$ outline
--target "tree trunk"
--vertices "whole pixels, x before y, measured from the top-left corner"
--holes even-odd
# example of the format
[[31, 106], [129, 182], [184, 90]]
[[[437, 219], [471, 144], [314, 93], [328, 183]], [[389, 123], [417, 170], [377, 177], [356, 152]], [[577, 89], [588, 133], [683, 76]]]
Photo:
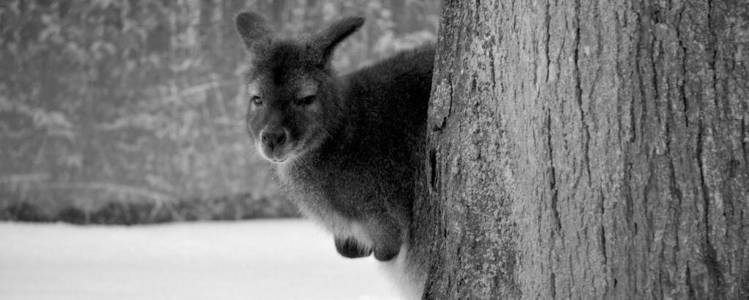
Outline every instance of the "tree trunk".
[[554, 299], [749, 299], [749, 34], [749, 4], [746, 0], [700, 1], [583, 1], [483, 1], [446, 1], [443, 8], [429, 116], [426, 166], [415, 206], [416, 227], [413, 242], [431, 258], [425, 299]]

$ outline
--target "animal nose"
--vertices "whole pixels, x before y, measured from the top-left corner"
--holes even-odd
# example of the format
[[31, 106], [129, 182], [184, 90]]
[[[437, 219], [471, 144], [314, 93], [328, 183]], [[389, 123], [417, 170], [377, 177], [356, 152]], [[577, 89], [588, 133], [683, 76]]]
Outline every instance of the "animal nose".
[[279, 146], [283, 145], [287, 139], [285, 130], [281, 129], [276, 130], [264, 130], [261, 136], [262, 143], [272, 149]]

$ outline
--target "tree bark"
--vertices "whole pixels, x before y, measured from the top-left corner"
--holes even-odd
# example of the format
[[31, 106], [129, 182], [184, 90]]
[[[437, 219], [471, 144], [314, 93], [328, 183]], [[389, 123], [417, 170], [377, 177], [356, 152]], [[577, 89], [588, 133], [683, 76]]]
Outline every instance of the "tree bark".
[[415, 205], [414, 243], [431, 259], [425, 299], [665, 299], [749, 299], [749, 38], [749, 3], [745, 1], [614, 1], [512, 1], [446, 1], [444, 2], [429, 115], [426, 162]]

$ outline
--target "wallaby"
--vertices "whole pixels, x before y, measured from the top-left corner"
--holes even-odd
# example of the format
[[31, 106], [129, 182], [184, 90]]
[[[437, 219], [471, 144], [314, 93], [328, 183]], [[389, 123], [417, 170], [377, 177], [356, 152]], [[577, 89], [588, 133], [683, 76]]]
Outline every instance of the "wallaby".
[[366, 257], [373, 253], [376, 260], [389, 261], [396, 257], [407, 242], [411, 221], [416, 169], [423, 163], [427, 112], [433, 68], [434, 47], [430, 45], [401, 53], [374, 65], [345, 76], [338, 77], [331, 66], [331, 57], [336, 45], [361, 27], [365, 19], [356, 17], [344, 18], [318, 33], [303, 39], [281, 39], [276, 37], [260, 15], [245, 11], [236, 17], [236, 27], [251, 57], [250, 67], [245, 76], [249, 103], [247, 115], [247, 129], [261, 155], [274, 164], [281, 182], [303, 214], [320, 222], [332, 232], [336, 249], [343, 257]]

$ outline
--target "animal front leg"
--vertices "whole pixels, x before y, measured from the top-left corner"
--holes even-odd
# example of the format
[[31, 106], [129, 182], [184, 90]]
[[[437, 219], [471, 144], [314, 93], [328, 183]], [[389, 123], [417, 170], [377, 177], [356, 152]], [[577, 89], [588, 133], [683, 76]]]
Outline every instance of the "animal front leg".
[[363, 245], [353, 237], [335, 237], [335, 246], [338, 253], [343, 256], [349, 258], [358, 258], [365, 257], [369, 256], [373, 251], [367, 247]]

